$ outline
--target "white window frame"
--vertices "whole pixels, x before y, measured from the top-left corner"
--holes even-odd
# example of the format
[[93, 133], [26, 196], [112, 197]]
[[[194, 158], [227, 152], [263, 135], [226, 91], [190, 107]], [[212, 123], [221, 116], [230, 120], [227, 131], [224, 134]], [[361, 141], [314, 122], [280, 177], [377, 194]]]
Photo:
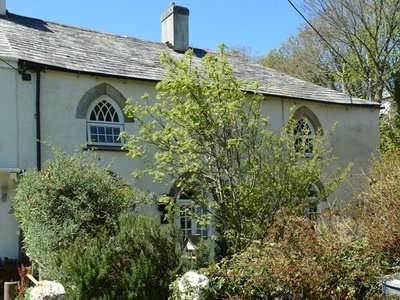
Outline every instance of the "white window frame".
[[200, 211], [200, 215], [203, 215], [204, 210], [193, 202], [193, 200], [189, 199], [180, 199], [178, 195], [177, 204], [178, 209], [177, 216], [175, 219], [175, 223], [182, 231], [185, 239], [189, 236], [200, 235], [202, 236], [204, 240], [207, 240], [209, 236], [209, 226], [206, 227], [208, 228], [204, 228], [197, 223], [197, 219], [190, 213], [193, 212], [197, 215]]
[[[117, 134], [114, 134], [114, 130], [118, 130], [120, 134], [124, 129], [124, 117], [122, 111], [113, 99], [106, 95], [102, 95], [94, 101], [90, 105], [87, 112], [87, 140], [90, 145], [107, 146], [121, 146], [124, 144], [124, 140], [121, 138], [118, 139]], [[97, 105], [104, 101], [108, 102], [115, 111], [118, 117], [119, 122], [113, 121], [95, 120], [91, 120], [90, 118], [93, 110]], [[104, 134], [99, 132], [95, 135], [99, 138], [104, 135], [105, 141], [103, 141], [92, 139], [92, 128], [96, 127], [99, 129], [104, 129]], [[113, 143], [106, 140], [111, 137], [113, 138]], [[107, 129], [112, 131], [112, 133], [106, 134]]]

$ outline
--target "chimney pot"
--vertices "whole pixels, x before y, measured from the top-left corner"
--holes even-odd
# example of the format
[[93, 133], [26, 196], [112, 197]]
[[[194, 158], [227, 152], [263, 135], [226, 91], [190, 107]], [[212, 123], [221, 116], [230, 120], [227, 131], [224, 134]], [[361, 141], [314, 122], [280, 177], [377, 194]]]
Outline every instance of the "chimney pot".
[[177, 6], [174, 2], [171, 2], [170, 7], [163, 13], [161, 17], [162, 31], [162, 43], [170, 43], [175, 51], [185, 51], [189, 49], [189, 24], [188, 19], [189, 13], [189, 9], [181, 6]]

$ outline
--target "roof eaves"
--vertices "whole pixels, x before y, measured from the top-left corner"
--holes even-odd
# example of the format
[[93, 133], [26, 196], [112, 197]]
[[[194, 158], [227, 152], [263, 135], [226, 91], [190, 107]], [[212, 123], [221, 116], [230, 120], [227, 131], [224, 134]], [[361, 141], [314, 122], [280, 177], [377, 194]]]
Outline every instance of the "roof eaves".
[[290, 95], [285, 95], [281, 93], [275, 93], [271, 91], [261, 90], [257, 91], [253, 89], [244, 89], [243, 91], [247, 93], [253, 93], [251, 94], [258, 93], [264, 96], [270, 96], [288, 99], [302, 101], [314, 102], [327, 104], [340, 105], [347, 105], [361, 107], [366, 107], [380, 109], [382, 104], [357, 98], [353, 101], [353, 97], [348, 94], [349, 100], [348, 102], [341, 100], [326, 100], [322, 99], [310, 98], [301, 97]]
[[130, 75], [114, 74], [98, 72], [87, 70], [79, 70], [71, 68], [52, 65], [51, 64], [35, 62], [27, 60], [21, 59], [20, 58], [19, 63], [22, 67], [29, 69], [36, 69], [38, 68], [44, 70], [50, 70], [64, 72], [79, 74], [95, 76], [107, 77], [123, 79], [127, 79], [145, 81], [156, 82], [160, 81], [160, 78], [155, 78], [143, 76], [134, 76]]

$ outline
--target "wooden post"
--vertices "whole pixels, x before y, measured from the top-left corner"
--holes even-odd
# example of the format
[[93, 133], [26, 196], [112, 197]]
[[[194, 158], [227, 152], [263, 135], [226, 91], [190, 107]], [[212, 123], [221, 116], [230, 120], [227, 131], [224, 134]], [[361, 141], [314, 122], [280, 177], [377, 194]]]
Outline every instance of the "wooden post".
[[17, 282], [4, 282], [4, 300], [15, 300], [16, 294], [16, 288]]

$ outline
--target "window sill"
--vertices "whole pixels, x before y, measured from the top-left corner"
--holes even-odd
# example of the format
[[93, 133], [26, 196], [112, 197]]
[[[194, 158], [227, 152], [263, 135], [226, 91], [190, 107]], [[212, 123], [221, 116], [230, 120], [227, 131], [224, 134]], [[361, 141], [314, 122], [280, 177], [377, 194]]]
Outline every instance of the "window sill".
[[128, 150], [125, 150], [121, 148], [124, 146], [116, 146], [98, 145], [88, 145], [84, 147], [83, 146], [83, 150], [101, 151], [115, 151], [124, 152], [128, 152]]

